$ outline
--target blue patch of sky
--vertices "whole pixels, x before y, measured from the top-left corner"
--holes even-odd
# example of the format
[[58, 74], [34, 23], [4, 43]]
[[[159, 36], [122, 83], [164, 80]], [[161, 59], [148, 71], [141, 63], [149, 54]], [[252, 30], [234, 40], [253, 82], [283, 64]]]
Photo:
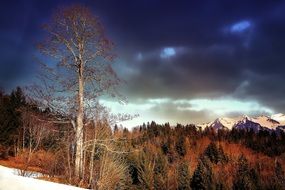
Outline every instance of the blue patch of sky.
[[165, 47], [167, 48], [163, 48], [160, 54], [160, 57], [164, 59], [167, 58], [169, 58], [176, 55], [176, 50], [172, 47]]
[[230, 28], [231, 32], [242, 32], [250, 28], [252, 24], [251, 23], [250, 21], [246, 20], [242, 21], [241, 21], [233, 24]]

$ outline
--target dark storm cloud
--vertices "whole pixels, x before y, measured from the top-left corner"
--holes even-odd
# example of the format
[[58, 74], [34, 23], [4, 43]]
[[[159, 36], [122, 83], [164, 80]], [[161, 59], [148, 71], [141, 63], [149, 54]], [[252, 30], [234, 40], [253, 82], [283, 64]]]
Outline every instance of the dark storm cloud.
[[133, 76], [133, 79], [129, 81], [130, 88], [139, 95], [149, 98], [153, 96], [158, 97], [165, 96], [170, 96], [173, 98], [189, 98], [194, 95], [208, 94], [215, 93], [219, 94], [224, 93], [228, 93], [235, 90], [241, 80], [241, 70], [237, 61], [231, 59], [232, 55], [228, 55], [225, 50], [212, 50], [218, 47], [202, 48], [198, 50], [186, 50], [182, 55], [177, 54], [167, 59], [163, 59], [158, 55], [143, 60], [136, 65], [139, 71], [137, 75]]
[[[269, 11], [276, 6], [279, 5], [278, 2], [260, 1], [255, 2], [241, 1], [232, 2], [226, 1], [214, 1], [210, 0], [206, 1], [157, 1], [126, 1], [122, 3], [118, 1], [107, 1], [103, 4], [97, 6], [108, 11], [108, 19], [115, 20], [114, 25], [117, 29], [124, 32], [117, 34], [131, 44], [143, 48], [152, 48], [159, 47], [162, 45], [169, 45], [178, 46], [192, 44], [198, 45], [201, 44], [211, 44], [221, 40], [226, 40], [219, 33], [220, 29], [226, 25], [244, 19], [251, 18], [255, 19]], [[94, 0], [95, 7], [97, 5]], [[228, 40], [234, 40], [233, 38]]]
[[0, 33], [0, 86], [1, 86], [9, 90], [17, 85], [25, 85], [25, 81], [31, 77], [35, 71], [36, 64], [33, 57], [35, 56], [36, 52], [35, 45], [42, 35], [41, 26], [50, 16], [53, 10], [60, 5], [64, 5], [68, 1], [48, 1], [26, 0], [15, 1], [6, 1], [1, 3], [0, 10], [0, 24], [1, 28]]
[[38, 29], [37, 20], [38, 22], [41, 18], [38, 17], [38, 13], [34, 6], [36, 6], [30, 2], [20, 1], [17, 2], [13, 1], [8, 1], [1, 4], [0, 13], [0, 24], [1, 28], [0, 35], [0, 85], [8, 89], [13, 86], [22, 84], [20, 80], [23, 80], [31, 74], [34, 69], [34, 67], [32, 63], [33, 59], [33, 45], [34, 45]]
[[[187, 98], [208, 97], [216, 97], [227, 95], [242, 99], [252, 98], [266, 105], [275, 107], [277, 111], [282, 111], [285, 86], [280, 84], [285, 83], [285, 54], [284, 21], [285, 15], [281, 13], [285, 10], [284, 2], [278, 1], [273, 2], [266, 1], [250, 2], [246, 1], [230, 2], [206, 2], [199, 4], [182, 2], [173, 4], [169, 3], [160, 4], [156, 1], [155, 3], [148, 5], [148, 12], [144, 7], [133, 15], [141, 16], [131, 16], [132, 13], [126, 11], [125, 15], [118, 18], [118, 23], [130, 17], [130, 25], [125, 26], [127, 31], [122, 34], [123, 38], [130, 35], [130, 43], [137, 45], [129, 50], [130, 55], [125, 60], [138, 70], [138, 74], [132, 76], [129, 82], [129, 92], [136, 97], [146, 98], [155, 97]], [[181, 47], [187, 50], [182, 54], [178, 54], [168, 59], [161, 59], [158, 52], [165, 47]], [[242, 21], [250, 23], [247, 30], [232, 32], [231, 27]], [[133, 58], [137, 53], [141, 53], [143, 59], [137, 63]], [[243, 88], [243, 93], [238, 93], [239, 87], [246, 81], [250, 84]], [[155, 52], [151, 57], [143, 58], [150, 52]], [[125, 46], [128, 50], [127, 42]]]
[[[201, 98], [217, 98], [225, 96], [231, 96], [236, 99], [249, 100], [255, 100], [277, 111], [285, 112], [284, 106], [285, 80], [285, 36], [285, 1], [250, 1], [246, 0], [236, 1], [215, 1], [211, 0], [195, 1], [182, 0], [178, 1], [156, 0], [147, 0], [139, 1], [129, 0], [123, 1], [111, 0], [77, 1], [59, 1], [53, 0], [48, 2], [38, 1], [26, 1], [16, 2], [10, 1], [1, 7], [1, 11], [0, 54], [0, 82], [13, 82], [21, 76], [28, 76], [33, 73], [27, 68], [32, 67], [30, 58], [34, 51], [32, 42], [37, 40], [43, 34], [38, 26], [48, 19], [54, 9], [60, 5], [80, 2], [92, 8], [102, 21], [110, 38], [115, 42], [118, 54], [120, 58], [117, 62], [116, 69], [128, 83], [123, 90], [131, 101], [153, 98], [188, 99]], [[163, 55], [165, 50], [169, 51], [169, 55]], [[163, 110], [168, 110], [165, 106]]]

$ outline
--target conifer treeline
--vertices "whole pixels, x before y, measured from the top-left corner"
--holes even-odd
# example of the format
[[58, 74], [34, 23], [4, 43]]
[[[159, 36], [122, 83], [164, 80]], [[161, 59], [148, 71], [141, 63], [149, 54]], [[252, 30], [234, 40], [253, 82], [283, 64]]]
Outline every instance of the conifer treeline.
[[[195, 125], [188, 125], [184, 126], [179, 124], [173, 128], [168, 124], [160, 125], [153, 122], [142, 125], [129, 133], [140, 134], [139, 137], [133, 140], [134, 144], [144, 147], [144, 154], [149, 155], [148, 157], [160, 157], [168, 161], [165, 165], [167, 173], [165, 180], [167, 185], [171, 184], [174, 186], [168, 186], [164, 189], [284, 189], [284, 159], [285, 137], [283, 131], [277, 134], [264, 131], [259, 132], [235, 130], [230, 131], [222, 130], [218, 131], [208, 128], [205, 130], [198, 129]], [[137, 173], [133, 173], [132, 178], [137, 179]], [[157, 186], [155, 181], [153, 181], [153, 187]], [[136, 184], [144, 184], [142, 180]], [[159, 187], [164, 187], [160, 183]], [[157, 175], [154, 171], [154, 176]]]
[[18, 109], [23, 106], [27, 106], [26, 100], [22, 91], [20, 87], [19, 86], [9, 94], [5, 94], [1, 89], [0, 92], [0, 144], [3, 145], [13, 145], [15, 138], [15, 137], [18, 133], [18, 130], [21, 125], [21, 120], [20, 113]]
[[[167, 123], [162, 125], [151, 122], [135, 128], [131, 131], [116, 126], [108, 132], [115, 137], [123, 137], [128, 140], [113, 145], [117, 147], [123, 147], [129, 153], [120, 155], [120, 159], [122, 159], [127, 166], [128, 170], [124, 180], [124, 184], [116, 185], [116, 189], [177, 189], [181, 190], [194, 189], [211, 189], [215, 190], [228, 189], [285, 189], [285, 177], [284, 173], [285, 157], [285, 133], [281, 131], [277, 133], [265, 131], [256, 132], [241, 130], [233, 130], [229, 131], [223, 130], [216, 131], [210, 128], [202, 130], [193, 125], [183, 125], [177, 124], [174, 128]], [[16, 88], [10, 95], [0, 91], [0, 154], [2, 159], [11, 156], [15, 156], [15, 148], [20, 142], [27, 143], [31, 137], [27, 132], [24, 135], [22, 131], [23, 117], [18, 109], [30, 108], [28, 114], [34, 113], [43, 115], [41, 117], [50, 117], [47, 110], [42, 111], [27, 102], [20, 88]], [[49, 126], [48, 130], [57, 131], [57, 133], [52, 133], [41, 143], [36, 147], [35, 152], [46, 151], [55, 155], [60, 155], [52, 160], [54, 167], [52, 175], [62, 176], [62, 178], [66, 178], [65, 174], [67, 170], [62, 164], [63, 155], [69, 155], [72, 157], [72, 147], [68, 145], [66, 150], [71, 151], [66, 154], [58, 153], [62, 146], [70, 136], [65, 129], [61, 132], [60, 125], [54, 125], [53, 127]], [[94, 168], [100, 168], [100, 158], [101, 160], [100, 148], [96, 148], [97, 153], [94, 157]], [[52, 168], [50, 164], [47, 168]], [[87, 126], [88, 131], [91, 128]]]

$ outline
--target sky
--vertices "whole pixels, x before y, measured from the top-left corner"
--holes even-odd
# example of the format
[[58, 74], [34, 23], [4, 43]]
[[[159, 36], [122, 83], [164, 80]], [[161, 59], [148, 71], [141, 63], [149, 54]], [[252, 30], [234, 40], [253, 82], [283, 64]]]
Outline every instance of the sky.
[[100, 101], [115, 113], [121, 112], [140, 115], [136, 118], [122, 124], [130, 127], [154, 120], [159, 123], [169, 122], [173, 124], [180, 123], [203, 123], [219, 117], [234, 116], [242, 114], [253, 115], [269, 115], [285, 111], [285, 62], [285, 1], [242, 0], [232, 1], [203, 0], [199, 1], [181, 0], [174, 1], [162, 0], [87, 0], [83, 1], [69, 0], [57, 0], [41, 1], [29, 0], [17, 1], [11, 0], [0, 3], [0, 86], [5, 89], [11, 89], [18, 85], [22, 86], [32, 83], [32, 77], [36, 71], [34, 56], [37, 52], [34, 45], [42, 37], [43, 33], [40, 26], [49, 19], [53, 11], [59, 6], [80, 3], [89, 7], [101, 20], [109, 37], [115, 44], [116, 52], [118, 56], [113, 65], [118, 75], [127, 82], [121, 85], [119, 91], [128, 98], [128, 104], [120, 104], [116, 99], [104, 98]]

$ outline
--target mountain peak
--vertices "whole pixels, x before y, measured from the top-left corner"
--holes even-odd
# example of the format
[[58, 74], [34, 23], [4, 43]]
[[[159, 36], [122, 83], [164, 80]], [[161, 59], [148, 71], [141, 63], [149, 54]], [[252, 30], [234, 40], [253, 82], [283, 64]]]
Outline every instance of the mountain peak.
[[247, 120], [251, 120], [251, 118], [245, 114], [243, 114], [242, 117], [242, 121], [246, 122]]
[[239, 117], [235, 118], [222, 117], [218, 118], [212, 122], [205, 124], [201, 125], [197, 125], [203, 128], [207, 127], [211, 127], [217, 130], [222, 129], [230, 129], [230, 130], [234, 128], [241, 129], [252, 129], [255, 131], [257, 131], [261, 129], [276, 130], [278, 126], [279, 127], [281, 126], [285, 126], [285, 115], [281, 113], [270, 116], [262, 115], [252, 118], [246, 115], [245, 114]]
[[271, 120], [272, 119], [279, 121], [285, 121], [285, 115], [282, 113], [277, 113], [279, 114], [275, 114], [271, 116]]

